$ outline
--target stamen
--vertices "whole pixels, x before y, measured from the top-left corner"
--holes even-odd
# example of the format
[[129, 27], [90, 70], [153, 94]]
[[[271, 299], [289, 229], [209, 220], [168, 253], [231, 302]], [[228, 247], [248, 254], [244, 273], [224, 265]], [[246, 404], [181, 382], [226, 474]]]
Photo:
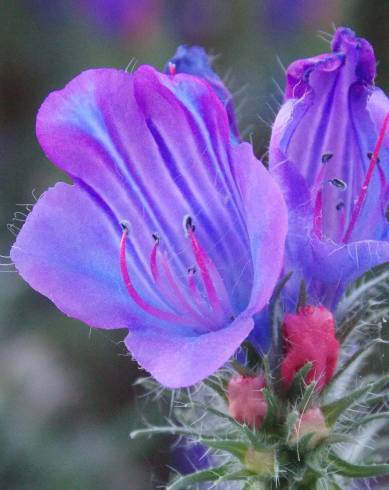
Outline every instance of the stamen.
[[150, 268], [154, 281], [156, 282], [158, 281], [158, 277], [157, 256], [157, 250], [159, 243], [160, 239], [157, 233], [153, 233], [152, 236], [155, 242], [152, 251], [150, 259]]
[[170, 62], [168, 64], [169, 74], [172, 76], [176, 75], [176, 65], [174, 63]]
[[343, 201], [339, 202], [336, 206], [336, 210], [339, 211], [343, 209], [345, 205]]
[[342, 180], [338, 178], [332, 178], [334, 179], [330, 179], [328, 182], [339, 189], [343, 191], [347, 189], [347, 183]]
[[322, 154], [321, 160], [323, 164], [325, 164], [333, 157], [333, 153], [329, 152]]
[[389, 122], [389, 111], [385, 118], [379, 133], [376, 144], [370, 162], [363, 184], [356, 203], [347, 229], [343, 239], [343, 243], [347, 243], [351, 236], [358, 218], [361, 212], [363, 205], [365, 201], [368, 187], [371, 181], [373, 175], [374, 169], [378, 162], [378, 155], [380, 150], [383, 143], [384, 138]]
[[[368, 159], [371, 160], [373, 155], [373, 152], [368, 152], [367, 155]], [[380, 160], [377, 156], [377, 164], [381, 163], [380, 162]]]
[[184, 221], [187, 232], [190, 239], [195, 258], [199, 268], [204, 284], [208, 297], [210, 303], [212, 307], [215, 311], [220, 310], [220, 306], [214, 285], [211, 278], [208, 270], [207, 263], [210, 260], [206, 253], [202, 248], [196, 238], [194, 233], [195, 227], [191, 217], [187, 216]]
[[196, 273], [196, 268], [194, 267], [189, 267], [188, 270], [188, 283], [190, 291], [191, 292], [193, 297], [196, 302], [200, 302], [201, 298], [195, 284], [194, 280], [194, 276]]
[[120, 260], [120, 267], [123, 280], [130, 296], [137, 305], [148, 314], [152, 315], [161, 320], [172, 322], [180, 322], [182, 325], [182, 318], [177, 315], [163, 311], [149, 304], [138, 294], [133, 285], [128, 272], [126, 258], [126, 241], [129, 230], [127, 224], [122, 222], [121, 224], [123, 231], [120, 243], [120, 252], [119, 256]]

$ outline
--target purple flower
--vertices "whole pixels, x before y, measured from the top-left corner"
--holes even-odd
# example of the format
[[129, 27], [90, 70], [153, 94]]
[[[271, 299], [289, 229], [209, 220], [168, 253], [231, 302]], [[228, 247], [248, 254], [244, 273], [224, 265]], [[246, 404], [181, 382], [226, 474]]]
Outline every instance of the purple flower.
[[64, 313], [97, 328], [129, 328], [125, 343], [136, 360], [160, 382], [169, 387], [187, 386], [205, 378], [226, 362], [254, 327], [252, 316], [266, 305], [281, 270], [287, 219], [282, 194], [274, 180], [253, 154], [249, 144], [230, 145], [228, 114], [207, 81], [186, 74], [166, 75], [144, 65], [132, 74], [112, 69], [89, 70], [76, 77], [62, 90], [50, 94], [40, 109], [37, 119], [37, 137], [47, 156], [73, 180], [73, 184], [59, 183], [43, 194], [27, 219], [10, 253], [20, 273], [31, 286], [52, 300]]
[[284, 103], [274, 123], [270, 148], [270, 169], [283, 189], [289, 210], [289, 228], [286, 250], [285, 269], [295, 271], [288, 287], [290, 303], [295, 303], [298, 286], [302, 277], [307, 282], [312, 301], [321, 302], [330, 307], [335, 304], [344, 288], [353, 280], [374, 266], [389, 260], [388, 221], [386, 214], [389, 197], [389, 153], [387, 133], [389, 102], [384, 93], [374, 86], [376, 64], [373, 49], [367, 41], [358, 37], [349, 29], [341, 28], [336, 31], [332, 43], [332, 52], [292, 63], [286, 72], [287, 82]]
[[232, 96], [228, 89], [227, 89], [218, 75], [212, 70], [210, 58], [202, 47], [196, 46], [190, 47], [182, 45], [177, 48], [175, 55], [169, 60], [164, 69], [164, 73], [185, 73], [195, 75], [208, 81], [227, 110], [230, 126], [231, 134], [231, 140], [234, 144], [240, 142], [241, 140], [235, 114], [234, 106]]

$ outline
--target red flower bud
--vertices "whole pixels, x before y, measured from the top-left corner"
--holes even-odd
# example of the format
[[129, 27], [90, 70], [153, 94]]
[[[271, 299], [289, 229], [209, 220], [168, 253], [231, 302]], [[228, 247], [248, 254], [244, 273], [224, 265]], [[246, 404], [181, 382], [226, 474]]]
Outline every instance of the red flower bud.
[[229, 409], [231, 416], [241, 423], [244, 423], [251, 427], [259, 428], [262, 424], [263, 419], [267, 411], [267, 403], [262, 391], [266, 384], [264, 376], [250, 377], [238, 376], [231, 379], [228, 385], [228, 393]]
[[313, 380], [317, 381], [317, 391], [321, 391], [333, 376], [336, 367], [339, 351], [339, 343], [335, 336], [334, 318], [331, 312], [322, 306], [305, 306], [300, 309], [297, 314], [287, 314], [284, 319], [283, 326], [283, 333], [286, 344], [286, 351], [281, 368], [281, 374], [286, 387], [290, 384], [296, 374], [306, 363], [310, 362], [314, 365], [306, 377], [306, 382], [310, 384]]

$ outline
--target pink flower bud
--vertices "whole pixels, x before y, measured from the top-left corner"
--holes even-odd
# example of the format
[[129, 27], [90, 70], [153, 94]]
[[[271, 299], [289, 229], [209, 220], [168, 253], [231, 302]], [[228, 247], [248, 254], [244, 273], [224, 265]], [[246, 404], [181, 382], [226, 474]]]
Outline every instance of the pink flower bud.
[[329, 382], [333, 375], [336, 367], [339, 351], [339, 343], [335, 336], [334, 318], [331, 312], [322, 306], [305, 306], [299, 310], [298, 314], [287, 314], [284, 319], [283, 328], [283, 332], [286, 343], [286, 351], [281, 368], [281, 374], [286, 387], [290, 384], [296, 374], [306, 363], [311, 362], [313, 365], [306, 378], [306, 382], [310, 384], [313, 380], [317, 381], [317, 391], [321, 391], [325, 385]]
[[306, 435], [311, 432], [312, 436], [306, 445], [310, 448], [314, 448], [321, 441], [329, 436], [330, 431], [327, 425], [322, 411], [317, 407], [315, 408], [310, 408], [301, 414], [293, 429], [292, 436], [290, 440], [292, 443], [296, 443], [302, 439]]
[[263, 419], [267, 411], [267, 402], [261, 390], [266, 386], [265, 379], [263, 376], [252, 377], [236, 376], [229, 381], [228, 388], [228, 393], [229, 409], [231, 416], [241, 423], [244, 423], [251, 427], [259, 428], [262, 424]]

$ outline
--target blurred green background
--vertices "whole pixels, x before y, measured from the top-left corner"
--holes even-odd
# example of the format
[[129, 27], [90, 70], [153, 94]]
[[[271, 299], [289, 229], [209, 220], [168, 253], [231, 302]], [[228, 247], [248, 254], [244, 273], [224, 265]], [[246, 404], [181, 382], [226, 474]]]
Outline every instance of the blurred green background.
[[[320, 31], [332, 33], [335, 25], [347, 25], [371, 41], [381, 62], [377, 82], [384, 90], [389, 80], [388, 39], [389, 4], [388, 0], [315, 0], [116, 0], [1, 0], [0, 9], [0, 253], [7, 256], [17, 230], [35, 199], [49, 186], [65, 177], [46, 160], [35, 138], [35, 116], [41, 102], [49, 92], [62, 86], [84, 69], [101, 66], [126, 67], [128, 63], [151, 64], [161, 68], [179, 44], [201, 44], [216, 57], [215, 66], [234, 94], [241, 128], [245, 138], [252, 140], [259, 156], [265, 155], [271, 122], [281, 100], [279, 86], [283, 86], [283, 67], [295, 59], [329, 50], [328, 44], [320, 37]], [[0, 490], [71, 489], [149, 490], [164, 483], [169, 474], [170, 440], [131, 441], [128, 436], [131, 429], [142, 424], [143, 417], [159, 418], [156, 400], [145, 402], [133, 383], [141, 374], [120, 343], [124, 332], [91, 331], [85, 325], [65, 317], [45, 298], [34, 292], [17, 275], [11, 266], [0, 265]]]

